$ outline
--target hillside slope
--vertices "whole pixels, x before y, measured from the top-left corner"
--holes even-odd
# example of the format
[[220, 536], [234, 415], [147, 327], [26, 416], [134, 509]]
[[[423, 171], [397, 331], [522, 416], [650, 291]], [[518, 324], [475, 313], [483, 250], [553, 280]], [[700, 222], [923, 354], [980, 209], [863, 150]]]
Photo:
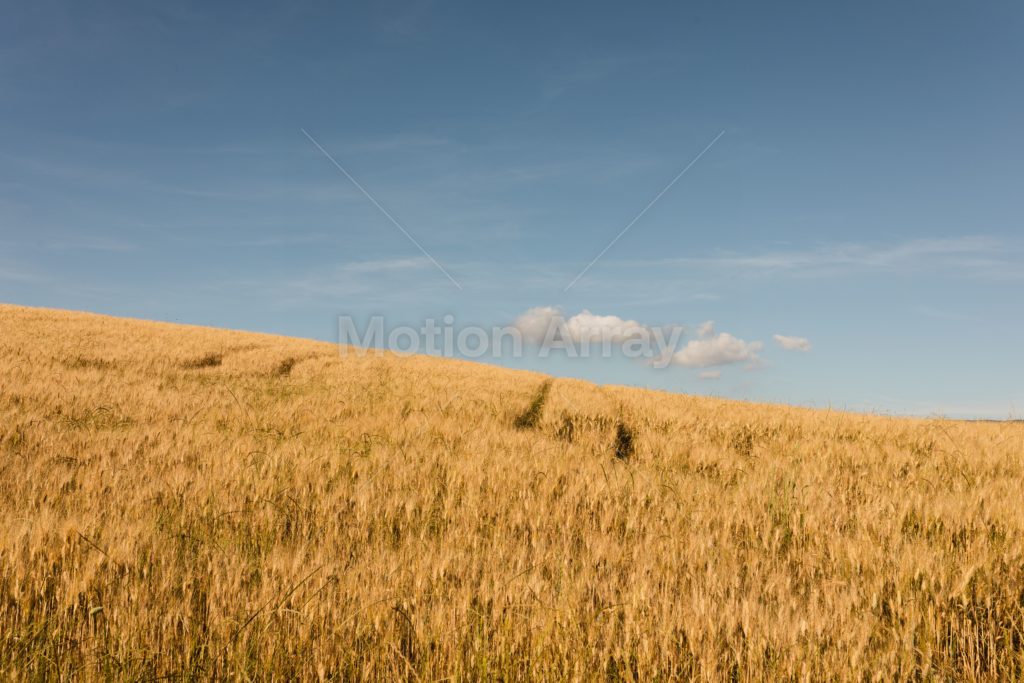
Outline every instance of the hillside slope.
[[691, 678], [909, 679], [920, 675], [989, 680], [1020, 679], [1024, 665], [1024, 426], [873, 417], [613, 388], [437, 358], [343, 356], [329, 343], [0, 305], [0, 669], [5, 677], [111, 679], [221, 677], [455, 680], [500, 679]]

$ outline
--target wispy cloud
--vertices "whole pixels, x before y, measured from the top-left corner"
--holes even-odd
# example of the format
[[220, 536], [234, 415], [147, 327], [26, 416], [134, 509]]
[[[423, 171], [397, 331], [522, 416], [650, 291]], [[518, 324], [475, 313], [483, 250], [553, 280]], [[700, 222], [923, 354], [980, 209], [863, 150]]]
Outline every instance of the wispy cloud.
[[347, 236], [339, 234], [329, 234], [320, 232], [304, 233], [282, 232], [283, 233], [225, 240], [225, 244], [238, 247], [271, 248], [290, 246], [317, 245], [331, 245], [340, 246], [344, 244]]
[[649, 66], [656, 62], [667, 62], [673, 57], [669, 54], [652, 51], [612, 54], [606, 53], [590, 56], [584, 56], [552, 66], [547, 64], [548, 72], [544, 85], [544, 97], [549, 100], [557, 98], [579, 86], [587, 86], [626, 72], [632, 68]]
[[749, 274], [782, 273], [818, 276], [850, 270], [891, 270], [928, 267], [989, 274], [1012, 272], [1006, 269], [1013, 265], [1013, 271], [1020, 275], [1019, 261], [1008, 257], [1014, 252], [1006, 244], [993, 238], [981, 236], [965, 236], [952, 238], [918, 239], [887, 245], [875, 245], [843, 243], [804, 249], [768, 251], [750, 254], [728, 254], [666, 259], [656, 262], [665, 265], [680, 265], [737, 271]]
[[137, 250], [137, 245], [123, 240], [93, 236], [82, 236], [74, 238], [54, 241], [46, 245], [51, 249], [59, 250], [82, 251], [128, 252]]
[[316, 270], [284, 281], [273, 287], [278, 298], [290, 299], [350, 297], [360, 295], [372, 296], [376, 299], [385, 298], [389, 292], [423, 291], [427, 287], [420, 278], [412, 279], [408, 277], [432, 267], [432, 263], [424, 257], [354, 261]]
[[777, 334], [772, 337], [778, 345], [785, 350], [803, 352], [807, 352], [811, 350], [811, 345], [808, 339], [802, 337], [790, 336]]
[[420, 133], [400, 133], [391, 136], [365, 139], [346, 146], [349, 149], [356, 149], [375, 152], [396, 151], [406, 151], [416, 148], [435, 148], [452, 146], [456, 144], [448, 138]]
[[425, 257], [404, 258], [362, 261], [349, 263], [342, 266], [343, 271], [354, 273], [376, 273], [413, 270], [427, 268], [432, 265], [432, 261]]
[[367, 190], [311, 135], [304, 129], [300, 128], [300, 132], [322, 153], [324, 157], [354, 185], [396, 228], [440, 271], [444, 274], [459, 291], [463, 289], [462, 285], [427, 251], [387, 209], [383, 207], [373, 195]]
[[31, 283], [43, 282], [44, 278], [37, 274], [19, 267], [0, 262], [0, 280], [5, 280], [14, 282]]

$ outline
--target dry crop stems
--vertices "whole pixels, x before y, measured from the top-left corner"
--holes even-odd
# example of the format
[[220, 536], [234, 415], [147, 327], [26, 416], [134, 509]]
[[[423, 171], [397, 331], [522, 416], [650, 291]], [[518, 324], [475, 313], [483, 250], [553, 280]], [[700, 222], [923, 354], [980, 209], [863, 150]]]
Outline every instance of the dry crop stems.
[[[429, 357], [342, 357], [331, 345], [277, 337], [0, 305], [0, 676], [15, 680], [251, 679], [592, 680], [1020, 680], [1024, 663], [1024, 425], [867, 416], [676, 395], [564, 380], [538, 404], [539, 375]], [[620, 422], [631, 433], [629, 467], [612, 467]], [[518, 429], [508, 417], [536, 404], [530, 429]], [[197, 371], [184, 366], [212, 354], [222, 359]], [[290, 358], [304, 359], [285, 374], [278, 370]]]

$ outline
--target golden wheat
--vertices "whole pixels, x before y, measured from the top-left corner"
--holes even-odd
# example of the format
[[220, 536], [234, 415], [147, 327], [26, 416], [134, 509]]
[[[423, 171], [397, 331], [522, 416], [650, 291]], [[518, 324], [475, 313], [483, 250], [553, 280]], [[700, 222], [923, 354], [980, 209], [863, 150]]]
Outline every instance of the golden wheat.
[[328, 343], [0, 305], [0, 672], [11, 679], [150, 679], [673, 680], [1020, 680], [1024, 666], [1024, 426], [899, 419], [726, 401], [591, 384], [435, 358], [342, 355]]

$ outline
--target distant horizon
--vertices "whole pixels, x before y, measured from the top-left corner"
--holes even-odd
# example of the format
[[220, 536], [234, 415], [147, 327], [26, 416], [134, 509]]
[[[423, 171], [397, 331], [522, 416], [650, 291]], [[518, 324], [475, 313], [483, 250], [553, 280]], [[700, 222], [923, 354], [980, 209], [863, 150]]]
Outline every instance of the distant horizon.
[[[955, 414], [936, 413], [922, 414], [889, 412], [883, 412], [830, 405], [816, 405], [771, 401], [759, 401], [705, 393], [696, 393], [683, 390], [675, 390], [646, 385], [615, 382], [606, 383], [589, 380], [584, 376], [558, 374], [509, 365], [498, 360], [433, 354], [423, 352], [405, 353], [385, 348], [379, 350], [401, 356], [423, 356], [484, 365], [501, 369], [539, 374], [556, 379], [569, 379], [591, 383], [597, 386], [623, 387], [703, 398], [708, 398], [745, 403], [782, 406], [821, 411], [832, 410], [852, 414], [876, 417], [931, 419], [973, 422], [1015, 423], [1024, 422], [1024, 417], [996, 417], [960, 416]], [[108, 317], [143, 322], [174, 325], [224, 331], [265, 335], [289, 339], [327, 343], [335, 346], [339, 345], [339, 339], [294, 336], [257, 329], [228, 327], [205, 323], [195, 323], [179, 319], [171, 320], [133, 316], [115, 315], [98, 311], [52, 307], [25, 306], [17, 303], [0, 301], [0, 306], [6, 306]], [[366, 348], [371, 353], [378, 349]]]

